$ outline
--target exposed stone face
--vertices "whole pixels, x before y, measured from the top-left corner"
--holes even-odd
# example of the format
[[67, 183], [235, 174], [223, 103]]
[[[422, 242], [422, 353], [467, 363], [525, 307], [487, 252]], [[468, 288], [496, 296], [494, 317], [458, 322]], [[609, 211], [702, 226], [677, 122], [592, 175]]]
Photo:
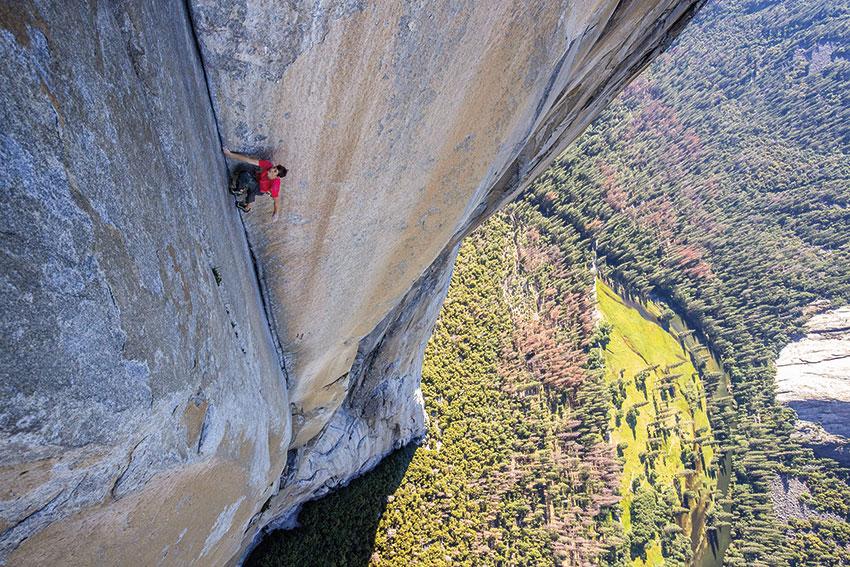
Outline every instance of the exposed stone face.
[[770, 479], [770, 494], [772, 503], [778, 519], [783, 522], [788, 522], [793, 519], [826, 518], [836, 520], [842, 520], [835, 514], [819, 512], [811, 507], [804, 501], [804, 497], [810, 496], [811, 492], [804, 482], [796, 477], [780, 473]]
[[808, 444], [812, 445], [816, 453], [833, 458], [846, 465], [850, 465], [850, 307], [846, 306], [816, 315], [806, 323], [806, 336], [787, 345], [781, 352], [776, 362], [777, 374], [778, 399], [796, 411], [799, 418], [797, 425], [798, 432]]
[[345, 398], [359, 341], [373, 330], [435, 258], [538, 173], [574, 139], [628, 79], [646, 63], [695, 3], [674, 0], [577, 2], [565, 0], [481, 2], [428, 1], [415, 3], [340, 1], [328, 3], [304, 0], [282, 6], [272, 1], [193, 0], [192, 10], [223, 140], [233, 150], [265, 154], [289, 167], [281, 223], [268, 222], [269, 204], [248, 222], [254, 248], [264, 269], [275, 321], [288, 359], [294, 416], [294, 448], [303, 445], [321, 431]]
[[[0, 160], [4, 198], [0, 237], [0, 327], [0, 561], [16, 565], [156, 564], [223, 563], [237, 552], [246, 524], [275, 489], [290, 441], [285, 380], [269, 333], [241, 223], [226, 191], [226, 174], [202, 70], [186, 12], [181, 3], [63, 2], [31, 4], [24, 1], [0, 12], [0, 100]], [[217, 266], [223, 281], [217, 286], [212, 268]]]
[[375, 466], [387, 453], [425, 435], [424, 405], [420, 389], [422, 357], [447, 291], [453, 263], [457, 252], [456, 247], [439, 258], [408, 293], [402, 301], [360, 345], [350, 379], [350, 390], [344, 402], [320, 435], [291, 453], [287, 471], [281, 482], [281, 490], [256, 526], [267, 525], [268, 530], [288, 525], [301, 503], [320, 496]]
[[[0, 487], [0, 562], [16, 564], [221, 564], [240, 556], [261, 527], [286, 520], [297, 506], [371, 467], [388, 451], [425, 433], [419, 381], [421, 355], [442, 301], [458, 241], [545, 167], [684, 23], [699, 0], [441, 2], [299, 1], [293, 2], [191, 0], [189, 11], [179, 2], [23, 2], [0, 9], [2, 181], [8, 197], [2, 210], [0, 296]], [[235, 150], [268, 155], [288, 165], [279, 223], [270, 222], [268, 201], [246, 219], [252, 254], [228, 194], [214, 115], [225, 143]], [[200, 41], [204, 68], [197, 53], [190, 18]]]

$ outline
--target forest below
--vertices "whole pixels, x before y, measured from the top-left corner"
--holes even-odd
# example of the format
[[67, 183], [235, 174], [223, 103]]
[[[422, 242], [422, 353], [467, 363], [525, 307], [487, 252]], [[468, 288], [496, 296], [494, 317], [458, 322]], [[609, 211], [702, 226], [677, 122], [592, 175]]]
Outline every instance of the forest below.
[[[303, 509], [300, 528], [266, 538], [248, 564], [658, 565], [720, 564], [739, 566], [850, 564], [850, 472], [813, 454], [794, 434], [794, 412], [776, 402], [774, 359], [815, 311], [850, 302], [850, 12], [849, 2], [735, 0], [709, 3], [682, 37], [637, 79], [525, 195], [463, 242], [448, 297], [425, 355], [422, 387], [429, 419], [429, 434], [418, 447], [405, 448], [347, 487]], [[806, 516], [780, 518], [771, 487], [789, 477], [804, 482]]]

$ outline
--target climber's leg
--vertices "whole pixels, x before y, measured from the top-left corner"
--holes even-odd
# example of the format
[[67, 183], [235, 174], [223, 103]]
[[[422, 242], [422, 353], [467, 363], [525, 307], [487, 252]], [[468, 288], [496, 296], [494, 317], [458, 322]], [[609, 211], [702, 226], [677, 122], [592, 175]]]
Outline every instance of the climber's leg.
[[238, 172], [236, 183], [237, 192], [240, 194], [246, 194], [252, 187], [256, 187], [258, 184], [254, 172], [243, 169]]
[[255, 199], [260, 193], [259, 186], [255, 179], [252, 176], [253, 183], [249, 183], [245, 185], [245, 203], [249, 204], [253, 203]]
[[228, 189], [230, 193], [237, 196], [241, 194], [239, 187], [239, 171], [234, 171], [229, 178]]
[[[258, 183], [255, 177], [249, 173], [246, 172], [249, 177], [244, 177], [240, 175], [240, 189], [243, 189], [245, 196], [244, 202], [238, 202], [237, 206], [245, 212], [249, 212], [256, 197], [260, 192]], [[242, 183], [244, 179], [244, 185]]]

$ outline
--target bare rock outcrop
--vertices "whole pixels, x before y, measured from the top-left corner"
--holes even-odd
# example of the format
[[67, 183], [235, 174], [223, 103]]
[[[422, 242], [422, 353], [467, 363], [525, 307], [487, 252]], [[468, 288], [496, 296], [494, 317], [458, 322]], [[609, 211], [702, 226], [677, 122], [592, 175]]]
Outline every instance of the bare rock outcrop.
[[788, 522], [793, 519], [827, 518], [840, 521], [840, 516], [819, 511], [808, 505], [805, 500], [811, 493], [808, 487], [803, 481], [796, 477], [780, 473], [770, 479], [769, 486], [769, 492], [774, 509], [778, 519], [783, 522]]
[[807, 322], [805, 336], [787, 345], [781, 352], [776, 362], [777, 374], [778, 399], [796, 411], [799, 418], [797, 425], [798, 432], [817, 453], [837, 460], [846, 466], [850, 466], [850, 307], [846, 306], [816, 315]]
[[[12, 564], [221, 564], [239, 558], [261, 528], [285, 521], [299, 505], [373, 466], [387, 452], [426, 431], [418, 386], [422, 352], [444, 295], [458, 241], [541, 171], [688, 20], [701, 0], [423, 2], [227, 0], [76, 2], [28, 1], [0, 7], [3, 188], [0, 293], [0, 391], [0, 562]], [[226, 168], [218, 148], [222, 141], [236, 151], [264, 154], [288, 165], [281, 220], [273, 224], [262, 206], [242, 224], [226, 192]]]

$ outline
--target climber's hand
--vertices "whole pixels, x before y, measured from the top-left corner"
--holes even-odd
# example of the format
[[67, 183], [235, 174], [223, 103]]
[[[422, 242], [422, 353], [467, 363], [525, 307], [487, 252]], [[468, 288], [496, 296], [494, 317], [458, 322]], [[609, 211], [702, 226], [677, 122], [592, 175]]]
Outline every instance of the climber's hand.
[[279, 213], [278, 212], [274, 212], [272, 215], [272, 221], [275, 222], [277, 221], [279, 217]]
[[223, 145], [221, 147], [223, 153], [228, 154], [232, 153], [231, 152], [228, 147], [227, 147]]

